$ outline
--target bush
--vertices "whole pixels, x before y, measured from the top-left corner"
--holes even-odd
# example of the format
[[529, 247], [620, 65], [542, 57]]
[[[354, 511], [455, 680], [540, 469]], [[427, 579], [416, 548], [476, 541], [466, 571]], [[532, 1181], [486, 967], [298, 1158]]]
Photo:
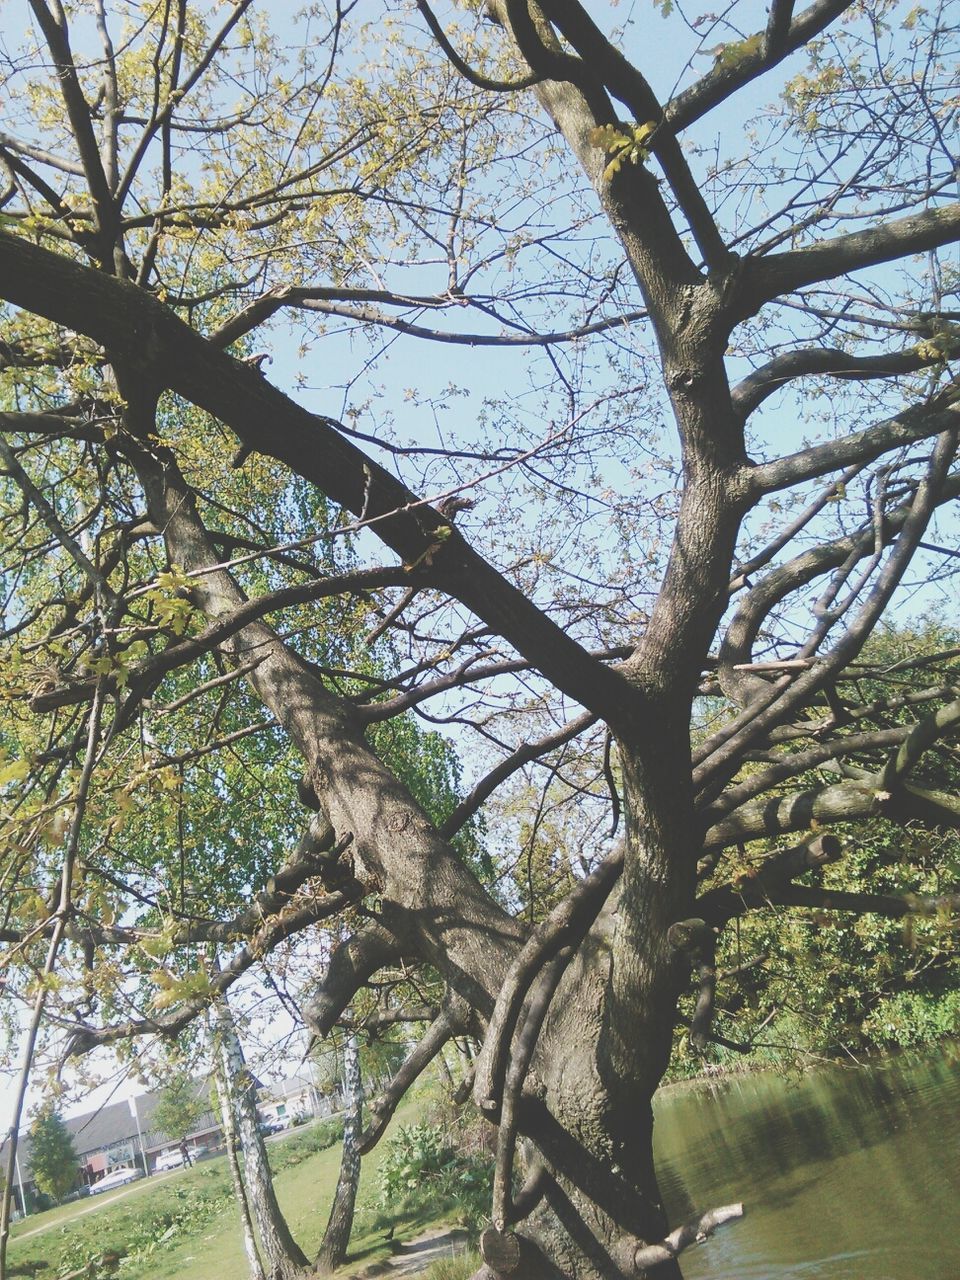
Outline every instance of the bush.
[[463, 1151], [453, 1140], [449, 1131], [439, 1124], [423, 1123], [400, 1128], [396, 1137], [389, 1142], [379, 1172], [379, 1205], [396, 1210], [399, 1206], [427, 1202], [437, 1209], [451, 1208], [464, 1224], [475, 1230], [488, 1217], [492, 1180], [492, 1165], [488, 1157]]
[[960, 1032], [960, 992], [954, 990], [937, 997], [931, 994], [913, 991], [900, 992], [883, 1000], [868, 1018], [865, 1027], [877, 1043], [904, 1048], [916, 1046], [948, 1036], [953, 1036]]

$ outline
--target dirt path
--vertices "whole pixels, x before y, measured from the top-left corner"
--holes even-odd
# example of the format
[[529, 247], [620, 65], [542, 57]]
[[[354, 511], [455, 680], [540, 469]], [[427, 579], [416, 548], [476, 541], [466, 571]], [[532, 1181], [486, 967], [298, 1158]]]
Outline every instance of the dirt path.
[[460, 1228], [446, 1228], [425, 1233], [397, 1246], [393, 1257], [371, 1265], [358, 1274], [357, 1280], [365, 1280], [369, 1277], [382, 1277], [386, 1280], [391, 1280], [395, 1277], [412, 1276], [423, 1272], [439, 1259], [457, 1256], [468, 1250], [468, 1233]]

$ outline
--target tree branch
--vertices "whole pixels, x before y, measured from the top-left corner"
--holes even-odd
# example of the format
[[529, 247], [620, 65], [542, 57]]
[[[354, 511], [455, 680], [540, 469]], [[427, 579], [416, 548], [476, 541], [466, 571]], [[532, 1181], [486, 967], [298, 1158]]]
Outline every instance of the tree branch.
[[663, 1263], [674, 1261], [682, 1251], [693, 1245], [704, 1242], [720, 1226], [744, 1216], [744, 1207], [742, 1202], [717, 1208], [689, 1220], [673, 1231], [659, 1243], [635, 1248], [632, 1258], [632, 1274], [642, 1276], [649, 1270]]
[[767, 53], [765, 49], [766, 32], [757, 32], [742, 44], [739, 51], [736, 45], [730, 47], [739, 54], [733, 59], [720, 61], [710, 72], [667, 104], [665, 111], [666, 118], [678, 133], [705, 115], [718, 104], [777, 64], [795, 50], [800, 48], [827, 27], [852, 5], [852, 0], [818, 0], [792, 21], [786, 40], [778, 52]]
[[513, 1036], [528, 991], [543, 967], [563, 949], [577, 947], [592, 925], [623, 868], [624, 852], [622, 847], [609, 855], [567, 895], [530, 934], [514, 960], [501, 988], [476, 1065], [474, 1096], [479, 1107], [487, 1114], [494, 1114], [499, 1110]]
[[921, 343], [906, 350], [871, 356], [855, 356], [838, 349], [812, 348], [789, 352], [778, 356], [750, 374], [732, 389], [731, 398], [734, 408], [744, 420], [767, 398], [795, 378], [815, 375], [828, 374], [843, 380], [867, 380], [894, 376], [927, 368], [953, 358], [960, 352], [960, 337], [947, 336], [938, 341]]
[[379, 1142], [400, 1102], [410, 1087], [450, 1038], [470, 1026], [471, 1012], [465, 1001], [448, 992], [440, 1013], [405, 1060], [385, 1090], [371, 1102], [369, 1109], [373, 1116], [360, 1137], [359, 1148], [361, 1154], [367, 1154]]
[[735, 313], [743, 320], [754, 314], [766, 302], [809, 285], [952, 243], [960, 236], [960, 201], [893, 220], [879, 220], [868, 229], [821, 241], [803, 248], [761, 258], [744, 259], [738, 300], [734, 305]]
[[929, 402], [913, 406], [878, 424], [835, 440], [751, 468], [747, 482], [756, 495], [775, 492], [853, 464], [862, 465], [874, 460], [886, 452], [957, 427], [960, 423], [960, 382], [955, 382]]
[[604, 667], [466, 543], [458, 530], [342, 436], [332, 420], [311, 414], [269, 384], [260, 373], [220, 351], [182, 322], [164, 304], [127, 282], [116, 280], [0, 230], [0, 289], [7, 301], [92, 337], [136, 373], [144, 386], [168, 388], [227, 423], [246, 447], [279, 460], [359, 517], [409, 565], [431, 556], [430, 581], [473, 610], [566, 693], [613, 724], [639, 722], [646, 704], [642, 693], [614, 670]]
[[376, 971], [388, 965], [397, 963], [401, 957], [401, 948], [392, 934], [383, 925], [370, 921], [362, 929], [340, 944], [333, 953], [324, 976], [317, 989], [302, 1005], [304, 1018], [315, 1034], [321, 1037], [327, 1036], [356, 994]]
[[486, 800], [506, 778], [511, 776], [526, 764], [572, 740], [596, 723], [596, 717], [589, 713], [585, 713], [554, 733], [534, 742], [526, 744], [509, 755], [475, 785], [469, 794], [454, 810], [439, 828], [441, 835], [449, 840], [480, 809]]

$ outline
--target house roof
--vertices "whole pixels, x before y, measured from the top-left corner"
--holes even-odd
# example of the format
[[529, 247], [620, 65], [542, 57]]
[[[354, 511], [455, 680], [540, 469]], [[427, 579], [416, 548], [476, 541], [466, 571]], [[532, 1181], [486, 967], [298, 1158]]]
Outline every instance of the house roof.
[[[64, 1123], [73, 1140], [75, 1149], [80, 1159], [102, 1150], [127, 1142], [132, 1142], [135, 1148], [139, 1146], [137, 1122], [132, 1113], [130, 1099], [106, 1104], [93, 1111], [65, 1119]], [[137, 1116], [145, 1148], [149, 1152], [165, 1145], [175, 1143], [176, 1139], [151, 1125], [151, 1118], [160, 1100], [160, 1093], [148, 1093], [136, 1096]], [[24, 1179], [28, 1181], [31, 1168], [30, 1152], [31, 1142], [28, 1132], [22, 1130], [18, 1148], [18, 1158]], [[219, 1129], [219, 1121], [212, 1110], [208, 1108], [189, 1137]], [[0, 1147], [0, 1167], [5, 1167], [8, 1138]], [[198, 1088], [198, 1092], [209, 1096], [209, 1083], [203, 1082]]]
[[277, 1083], [261, 1084], [257, 1091], [259, 1101], [280, 1100], [306, 1092], [316, 1087], [313, 1081], [307, 1076], [295, 1074]]

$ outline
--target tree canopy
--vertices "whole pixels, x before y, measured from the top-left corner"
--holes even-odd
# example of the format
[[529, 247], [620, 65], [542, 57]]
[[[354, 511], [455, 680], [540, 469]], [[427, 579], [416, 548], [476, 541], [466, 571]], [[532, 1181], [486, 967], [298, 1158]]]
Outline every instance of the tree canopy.
[[407, 1022], [427, 1028], [368, 1121], [360, 1146], [375, 1143], [402, 1092], [452, 1035], [481, 1043], [472, 1096], [500, 1130], [484, 1278], [679, 1276], [679, 1248], [735, 1213], [724, 1209], [670, 1235], [653, 1171], [649, 1100], [667, 1065], [678, 1018], [699, 1050], [716, 1039], [717, 955], [736, 920], [762, 910], [786, 928], [803, 915], [952, 921], [958, 909], [953, 755], [960, 716], [955, 637], [891, 658], [883, 630], [925, 617], [925, 636], [955, 593], [958, 395], [956, 128], [956, 34], [943, 9], [871, 0], [743, 1], [717, 15], [670, 3], [626, 13], [567, 0], [490, 0], [482, 7], [312, 5], [279, 17], [249, 0], [111, 5], [102, 0], [30, 0], [6, 26], [0, 166], [0, 455], [4, 662], [0, 698], [4, 961], [11, 1035], [61, 1063], [100, 1047], [178, 1035], [245, 974], [273, 975], [299, 947], [313, 974], [297, 998], [314, 1034]]

